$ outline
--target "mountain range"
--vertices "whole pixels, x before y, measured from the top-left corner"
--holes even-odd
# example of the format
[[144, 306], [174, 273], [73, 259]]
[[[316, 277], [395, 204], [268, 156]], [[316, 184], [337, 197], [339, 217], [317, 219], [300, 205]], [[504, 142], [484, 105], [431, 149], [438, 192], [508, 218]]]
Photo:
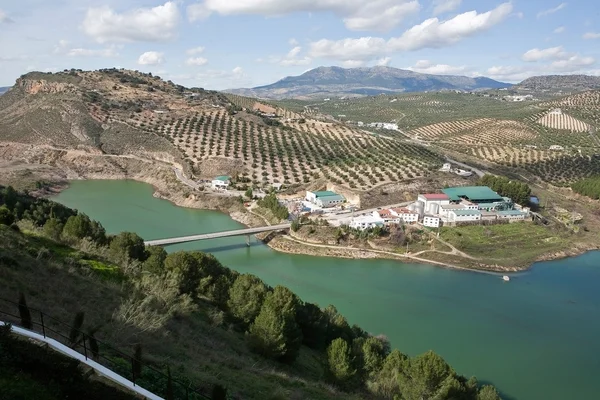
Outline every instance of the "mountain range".
[[515, 89], [522, 89], [536, 91], [563, 90], [581, 91], [595, 89], [600, 89], [600, 77], [596, 76], [582, 75], [549, 75], [545, 76], [536, 76], [528, 78], [516, 85]]
[[0, 87], [0, 95], [4, 94], [4, 93], [10, 89], [10, 87]]
[[408, 70], [382, 66], [357, 68], [319, 67], [308, 71], [299, 76], [289, 76], [269, 85], [246, 89], [230, 89], [225, 92], [240, 95], [270, 99], [297, 98], [311, 98], [333, 96], [362, 96], [408, 92], [416, 92], [450, 90], [473, 90], [506, 88], [513, 85], [484, 77], [473, 77], [449, 75], [439, 75], [425, 74]]

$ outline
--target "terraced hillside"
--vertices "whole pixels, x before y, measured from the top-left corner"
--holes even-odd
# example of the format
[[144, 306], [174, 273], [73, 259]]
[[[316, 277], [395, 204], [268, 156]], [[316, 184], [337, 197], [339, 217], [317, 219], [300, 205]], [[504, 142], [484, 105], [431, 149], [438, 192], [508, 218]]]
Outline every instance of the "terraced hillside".
[[384, 134], [411, 142], [432, 146], [442, 152], [448, 152], [499, 166], [519, 169], [523, 172], [555, 184], [568, 184], [580, 178], [600, 173], [598, 158], [600, 143], [596, 130], [600, 123], [600, 91], [590, 91], [575, 95], [543, 101], [507, 101], [500, 92], [471, 94], [465, 93], [433, 93], [392, 96], [380, 96], [364, 99], [333, 99], [316, 103], [293, 101], [280, 101], [277, 105], [318, 118], [343, 120], [352, 126], [378, 122], [396, 123], [399, 130], [386, 130]]
[[358, 190], [367, 190], [383, 184], [426, 176], [441, 165], [443, 158], [425, 147], [392, 137], [380, 136], [340, 123], [320, 121], [294, 111], [272, 106], [249, 98], [232, 95], [228, 98], [219, 93], [185, 88], [151, 75], [132, 71], [108, 69], [90, 72], [71, 70], [56, 74], [31, 73], [20, 78], [14, 88], [0, 99], [0, 142], [46, 147], [53, 150], [76, 149], [94, 153], [124, 155], [149, 155], [154, 159], [182, 165], [197, 178], [210, 178], [216, 175], [229, 174], [237, 176], [239, 181], [260, 186], [269, 186], [274, 183], [296, 184], [331, 183]]

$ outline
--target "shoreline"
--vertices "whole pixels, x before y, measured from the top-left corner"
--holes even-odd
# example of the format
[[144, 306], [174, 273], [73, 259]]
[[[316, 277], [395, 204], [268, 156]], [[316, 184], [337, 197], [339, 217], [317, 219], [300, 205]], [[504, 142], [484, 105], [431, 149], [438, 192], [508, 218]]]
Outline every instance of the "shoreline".
[[[527, 271], [535, 264], [539, 262], [552, 261], [572, 257], [576, 257], [591, 251], [599, 250], [599, 247], [587, 246], [575, 249], [562, 250], [541, 255], [525, 267], [502, 267], [497, 265], [485, 264], [486, 268], [471, 268], [430, 259], [402, 254], [395, 255], [389, 252], [373, 249], [321, 245], [300, 240], [290, 235], [283, 235], [279, 234], [270, 240], [258, 239], [273, 250], [284, 253], [337, 258], [356, 259], [371, 259], [376, 258], [410, 262], [461, 271], [481, 273], [498, 276]], [[138, 176], [113, 176], [106, 177], [95, 176], [90, 178], [82, 177], [73, 180], [130, 180], [151, 185], [153, 189], [153, 196], [170, 202], [179, 207], [220, 212], [226, 214], [233, 220], [247, 227], [261, 226], [265, 224], [258, 215], [243, 207], [233, 206], [231, 199], [235, 202], [235, 198], [216, 196], [193, 191], [186, 197], [181, 189], [175, 193], [170, 190], [168, 183], [155, 177], [149, 178]], [[57, 194], [70, 187], [68, 180], [37, 191], [36, 195], [47, 197]], [[178, 185], [185, 185], [181, 181], [176, 181]], [[282, 245], [282, 241], [287, 241], [286, 245]]]

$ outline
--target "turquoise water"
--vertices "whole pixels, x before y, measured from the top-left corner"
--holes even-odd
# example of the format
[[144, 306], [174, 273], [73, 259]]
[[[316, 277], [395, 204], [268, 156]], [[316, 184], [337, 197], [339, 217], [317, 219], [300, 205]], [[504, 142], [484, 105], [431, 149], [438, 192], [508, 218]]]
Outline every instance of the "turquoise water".
[[[281, 284], [289, 287], [304, 299], [325, 306], [333, 303], [350, 321], [375, 334], [383, 333], [389, 337], [393, 346], [412, 356], [432, 349], [443, 356], [458, 372], [496, 385], [507, 399], [600, 399], [600, 252], [592, 252], [579, 257], [536, 264], [531, 270], [515, 275], [508, 284], [495, 276], [448, 270], [432, 266], [407, 264], [389, 260], [349, 260], [278, 253], [255, 241], [247, 248], [244, 236], [169, 246], [168, 250], [202, 250], [211, 252], [232, 269], [255, 274], [271, 285]], [[84, 212], [104, 225], [108, 232], [135, 231], [147, 240], [235, 229], [242, 227], [225, 214], [177, 207], [164, 200], [152, 198], [152, 186], [132, 181], [75, 181], [71, 187], [57, 196], [55, 200]]]

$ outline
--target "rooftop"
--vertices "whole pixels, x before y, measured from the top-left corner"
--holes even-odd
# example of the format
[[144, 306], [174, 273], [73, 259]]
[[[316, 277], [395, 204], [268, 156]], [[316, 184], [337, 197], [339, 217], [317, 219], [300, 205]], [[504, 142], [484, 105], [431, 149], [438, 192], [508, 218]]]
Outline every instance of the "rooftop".
[[316, 198], [328, 196], [337, 196], [338, 194], [332, 191], [313, 191], [315, 192], [310, 192], [314, 194]]
[[464, 216], [477, 215], [481, 215], [481, 212], [477, 210], [454, 210], [453, 213], [458, 216]]
[[442, 189], [443, 192], [453, 201], [459, 201], [464, 198], [474, 202], [488, 202], [503, 201], [503, 197], [488, 187], [486, 186], [466, 186], [464, 187], [457, 187]]
[[417, 214], [417, 212], [416, 211], [412, 211], [406, 208], [393, 208], [391, 210], [399, 214]]
[[231, 179], [230, 176], [222, 175], [223, 176], [219, 176], [215, 177], [215, 180], [224, 181], [229, 181]]
[[419, 196], [423, 196], [425, 199], [430, 200], [448, 200], [450, 199], [448, 195], [443, 193], [432, 193], [428, 194], [422, 194]]
[[525, 215], [527, 214], [523, 212], [518, 210], [508, 210], [504, 211], [498, 211], [497, 214], [500, 215]]
[[334, 194], [322, 195], [316, 196], [317, 199], [324, 200], [332, 201], [339, 200], [344, 200], [345, 198], [341, 195], [333, 193]]

